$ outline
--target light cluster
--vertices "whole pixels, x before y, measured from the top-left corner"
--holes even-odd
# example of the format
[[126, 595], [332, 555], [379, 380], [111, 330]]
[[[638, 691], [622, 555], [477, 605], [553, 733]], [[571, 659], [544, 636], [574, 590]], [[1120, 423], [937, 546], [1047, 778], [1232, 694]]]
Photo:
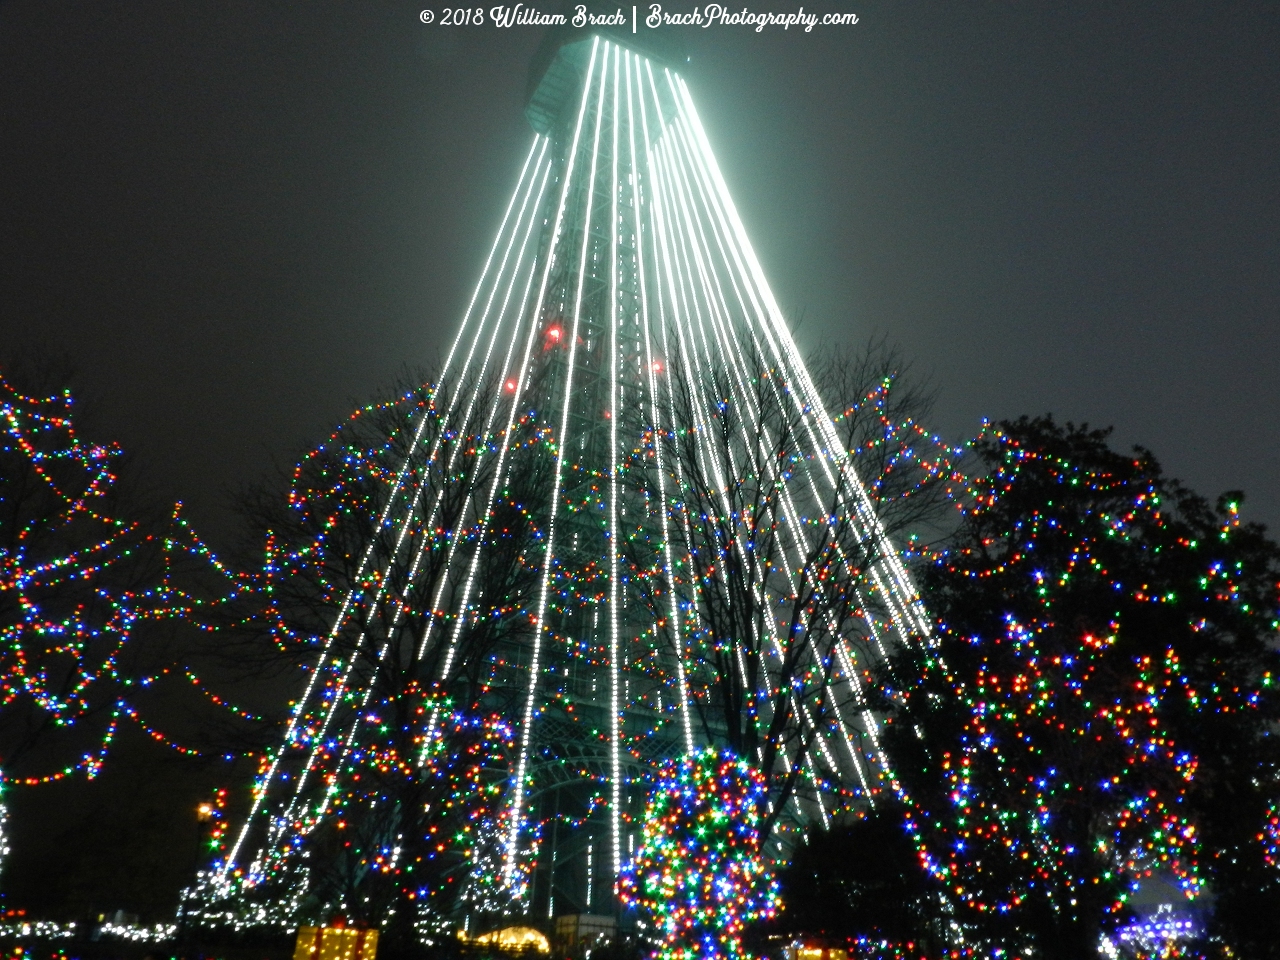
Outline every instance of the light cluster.
[[634, 907], [647, 923], [651, 938], [657, 942], [656, 956], [665, 960], [713, 960], [746, 956], [742, 942], [744, 925], [773, 917], [779, 906], [778, 887], [762, 857], [760, 827], [767, 799], [766, 781], [750, 765], [728, 752], [709, 747], [663, 766], [657, 775], [643, 819], [641, 843], [621, 875], [619, 890], [623, 902]]
[[1280, 872], [1280, 802], [1270, 804], [1262, 828], [1257, 838], [1263, 849], [1266, 865]]
[[1204, 932], [1195, 920], [1175, 912], [1167, 905], [1162, 905], [1155, 913], [1126, 925], [1115, 934], [1115, 938], [1105, 937], [1100, 952], [1108, 958], [1123, 956], [1143, 960], [1197, 960], [1204, 955], [1195, 942]]
[[[115, 718], [102, 722], [103, 711], [112, 707], [121, 680], [118, 657], [145, 602], [109, 574], [130, 566], [147, 539], [138, 526], [111, 516], [109, 501], [116, 478], [112, 471], [119, 448], [83, 442], [74, 429], [70, 393], [41, 398], [23, 395], [0, 378], [0, 456], [3, 460], [5, 546], [0, 549], [0, 596], [4, 597], [0, 627], [0, 705], [14, 720], [9, 729], [36, 726], [41, 719], [60, 729], [97, 727], [100, 746], [55, 771], [22, 775], [19, 782], [31, 784], [62, 778], [80, 770], [95, 774], [115, 729]], [[6, 743], [6, 758], [28, 751], [30, 742]], [[4, 770], [11, 783], [15, 774]]]

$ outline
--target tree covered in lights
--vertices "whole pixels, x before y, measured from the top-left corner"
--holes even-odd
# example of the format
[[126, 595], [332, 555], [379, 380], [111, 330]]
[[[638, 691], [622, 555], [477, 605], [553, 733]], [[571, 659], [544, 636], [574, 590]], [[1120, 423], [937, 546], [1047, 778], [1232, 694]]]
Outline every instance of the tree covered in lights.
[[[224, 736], [242, 718], [205, 683], [205, 654], [216, 642], [196, 621], [245, 585], [212, 556], [176, 508], [168, 518], [120, 480], [125, 455], [117, 444], [88, 441], [80, 431], [80, 408], [68, 389], [20, 389], [8, 373], [0, 379], [0, 779], [5, 798], [71, 777], [96, 778], [118, 753], [148, 740], [185, 757], [224, 757], [240, 749], [235, 736]], [[31, 829], [21, 812], [41, 802], [34, 796], [19, 809], [14, 841], [20, 855], [32, 861], [23, 847]], [[29, 361], [17, 376], [45, 385], [55, 378]], [[0, 858], [9, 848], [10, 823], [0, 805]]]
[[663, 960], [712, 960], [747, 957], [742, 941], [745, 925], [771, 918], [778, 908], [778, 888], [763, 857], [761, 828], [768, 802], [767, 780], [753, 767], [729, 752], [709, 747], [663, 765], [656, 775], [642, 823], [640, 844], [622, 874], [619, 891], [624, 902], [638, 910], [647, 936], [655, 945], [654, 956]]
[[[380, 928], [383, 952], [410, 956], [425, 945], [446, 946], [455, 942], [453, 922], [460, 915], [481, 923], [506, 913], [507, 900], [497, 889], [504, 831], [502, 788], [509, 773], [512, 729], [495, 716], [482, 717], [454, 710], [449, 702], [424, 695], [411, 686], [383, 700], [381, 715], [369, 714], [365, 721], [375, 729], [349, 757], [350, 773], [335, 780], [327, 816], [296, 838], [287, 860], [238, 901], [229, 903], [215, 873], [205, 872], [200, 885], [190, 891], [183, 912], [201, 926], [234, 930], [247, 926], [291, 926], [304, 922], [322, 924], [339, 915], [349, 922]], [[421, 733], [408, 736], [390, 722], [401, 703], [421, 720], [435, 716], [436, 735], [428, 742]]]
[[1164, 476], [1150, 453], [1120, 454], [1108, 448], [1106, 434], [1041, 418], [1001, 423], [973, 444], [978, 463], [958, 539], [924, 577], [926, 601], [939, 624], [936, 643], [919, 655], [904, 650], [894, 664], [895, 716], [887, 742], [922, 865], [938, 880], [970, 940], [1046, 957], [1090, 956], [1104, 934], [1114, 937], [1139, 922], [1129, 904], [1142, 879], [1155, 876], [1180, 886], [1187, 897], [1210, 895], [1209, 933], [1241, 955], [1275, 956], [1280, 876], [1268, 862], [1267, 832], [1277, 791], [1277, 592], [1280, 552], [1259, 526], [1239, 520], [1239, 496], [1226, 496], [1215, 506]]
[[[509, 641], [510, 623], [494, 613], [519, 602], [530, 583], [524, 552], [537, 539], [522, 498], [541, 478], [536, 470], [505, 478], [501, 495], [485, 507], [474, 494], [496, 480], [492, 465], [478, 461], [476, 424], [450, 409], [445, 386], [429, 383], [401, 389], [394, 398], [361, 408], [292, 470], [285, 495], [270, 484], [248, 491], [242, 505], [264, 549], [260, 582], [235, 608], [239, 621], [230, 649], [255, 673], [325, 692], [313, 712], [294, 712], [282, 745], [263, 752], [260, 773], [285, 779], [296, 792], [288, 810], [267, 812], [256, 792], [249, 822], [227, 837], [218, 859], [191, 893], [188, 915], [206, 926], [234, 927], [323, 922], [334, 915], [382, 926], [388, 950], [441, 939], [446, 917], [499, 914], [510, 899], [493, 894], [505, 821], [500, 792], [510, 775], [511, 726], [499, 718], [513, 709], [485, 682]], [[462, 623], [468, 641], [460, 653], [420, 642], [431, 620], [439, 631], [456, 628], [447, 610], [487, 525], [485, 564], [472, 585], [476, 597]], [[435, 504], [405, 529], [384, 521], [405, 496]], [[247, 842], [261, 845], [257, 858], [240, 871], [222, 869]], [[496, 391], [494, 384], [470, 384], [468, 389]]]
[[[28, 396], [0, 377], [0, 764], [6, 784], [36, 785], [80, 773], [91, 776], [99, 771], [121, 723], [135, 723], [151, 738], [185, 753], [201, 752], [175, 740], [145, 714], [181, 715], [188, 703], [208, 701], [218, 713], [227, 705], [214, 694], [190, 692], [188, 681], [201, 685], [191, 666], [200, 661], [186, 623], [243, 587], [243, 581], [220, 565], [175, 509], [170, 518], [121, 495], [118, 475], [123, 453], [118, 444], [87, 441], [76, 430], [76, 406], [69, 391]], [[163, 709], [157, 694], [176, 684], [187, 690]]]

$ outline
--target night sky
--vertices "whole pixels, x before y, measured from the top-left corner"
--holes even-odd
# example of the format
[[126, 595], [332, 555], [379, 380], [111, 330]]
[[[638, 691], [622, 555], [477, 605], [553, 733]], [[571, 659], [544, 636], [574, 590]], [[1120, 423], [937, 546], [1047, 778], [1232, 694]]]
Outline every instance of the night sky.
[[[941, 3], [823, 0], [810, 10], [856, 10], [861, 23], [800, 33], [725, 27], [684, 31], [690, 85], [759, 255], [803, 347], [887, 335], [940, 390], [934, 428], [958, 440], [989, 418], [1039, 413], [1115, 427], [1119, 442], [1149, 445], [1172, 473], [1207, 495], [1244, 487], [1247, 516], [1280, 526], [1280, 14], [1271, 3]], [[423, 26], [418, 2], [232, 2], [7, 0], [0, 16], [0, 359], [45, 354], [70, 361], [96, 438], [121, 441], [164, 496], [179, 498], [215, 545], [233, 537], [229, 493], [319, 441], [353, 406], [376, 395], [404, 365], [429, 364], [453, 334], [532, 134], [522, 116], [527, 64], [541, 34], [534, 28]], [[752, 2], [752, 10], [792, 10], [794, 1]]]

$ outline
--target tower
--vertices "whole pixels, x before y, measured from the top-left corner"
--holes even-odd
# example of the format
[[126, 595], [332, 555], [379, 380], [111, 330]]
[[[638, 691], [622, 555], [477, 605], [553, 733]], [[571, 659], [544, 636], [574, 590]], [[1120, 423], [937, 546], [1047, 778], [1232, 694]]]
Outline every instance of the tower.
[[[355, 757], [371, 756], [387, 703], [407, 687], [432, 692], [406, 724], [421, 768], [447, 726], [445, 701], [504, 718], [511, 730], [509, 759], [490, 833], [494, 885], [532, 915], [613, 912], [613, 883], [633, 841], [647, 776], [657, 762], [712, 742], [731, 746], [777, 782], [773, 820], [781, 827], [821, 820], [876, 798], [887, 770], [865, 688], [865, 669], [896, 643], [929, 634], [923, 610], [787, 328], [738, 216], [686, 86], [668, 52], [640, 44], [630, 33], [564, 28], [550, 33], [535, 63], [526, 110], [535, 135], [463, 322], [398, 462], [384, 464], [373, 532], [326, 634], [315, 638], [315, 660], [280, 748], [261, 771], [250, 814], [216, 876], [249, 889], [284, 869], [337, 808]], [[406, 855], [403, 828], [391, 826], [383, 839], [388, 864]], [[409, 801], [360, 800], [388, 811]]]

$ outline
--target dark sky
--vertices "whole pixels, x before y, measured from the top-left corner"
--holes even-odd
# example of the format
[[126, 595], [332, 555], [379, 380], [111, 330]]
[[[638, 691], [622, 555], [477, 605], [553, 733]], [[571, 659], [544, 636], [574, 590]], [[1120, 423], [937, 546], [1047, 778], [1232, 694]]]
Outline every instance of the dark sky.
[[[1042, 412], [1116, 427], [1118, 440], [1151, 446], [1170, 470], [1207, 494], [1241, 486], [1252, 495], [1246, 515], [1280, 526], [1280, 9], [1273, 4], [820, 1], [810, 9], [857, 11], [860, 24], [805, 33], [722, 28], [687, 31], [688, 77], [728, 181], [780, 302], [798, 319], [801, 345], [888, 334], [940, 388], [937, 428], [955, 437], [976, 431], [980, 418]], [[120, 440], [216, 541], [228, 535], [227, 489], [298, 453], [408, 364], [429, 362], [453, 333], [531, 136], [520, 110], [536, 28], [422, 26], [417, 6], [399, 0], [244, 2], [6, 0], [0, 3], [0, 356], [31, 348], [69, 355], [101, 436]], [[752, 10], [795, 10], [795, 2], [750, 0]]]

